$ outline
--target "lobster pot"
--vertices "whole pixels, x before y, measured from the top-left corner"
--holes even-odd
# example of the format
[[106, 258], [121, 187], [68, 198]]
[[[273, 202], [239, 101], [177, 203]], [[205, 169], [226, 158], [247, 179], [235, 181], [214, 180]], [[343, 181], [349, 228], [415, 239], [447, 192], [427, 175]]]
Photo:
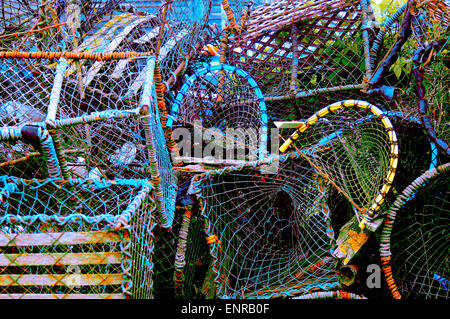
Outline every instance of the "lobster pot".
[[326, 190], [322, 180], [298, 152], [281, 157], [260, 162], [256, 165], [248, 164], [209, 172], [194, 178], [194, 186], [201, 201], [201, 212], [205, 219], [205, 230], [212, 260], [212, 273], [209, 284], [215, 286], [217, 298], [269, 298], [299, 295], [319, 289], [328, 290], [339, 285], [331, 251], [334, 241], [334, 235], [326, 202]]
[[364, 12], [367, 5], [364, 1], [348, 1], [336, 0], [324, 2], [320, 1], [299, 1], [279, 1], [257, 6], [251, 11], [244, 31], [240, 34], [228, 37], [226, 55], [228, 63], [240, 66], [254, 76], [267, 99], [280, 99], [295, 95], [298, 97], [311, 96], [317, 93], [347, 89], [361, 88], [367, 71], [365, 60], [368, 54], [368, 40], [363, 38]]
[[154, 230], [155, 239], [154, 262], [154, 294], [155, 298], [166, 299], [177, 299], [188, 298], [186, 299], [208, 298], [203, 292], [203, 285], [210, 257], [203, 230], [204, 220], [198, 213], [194, 207], [177, 207], [173, 224], [170, 229], [163, 228], [157, 225]]
[[[139, 57], [127, 55], [110, 56], [114, 59], [80, 59], [69, 62], [64, 56], [55, 61], [36, 77], [32, 74], [34, 64], [38, 65], [39, 59], [32, 59], [33, 55], [28, 54], [29, 59], [6, 59], [5, 70], [2, 84], [5, 101], [2, 105], [2, 114], [8, 127], [2, 129], [0, 138], [4, 151], [0, 168], [6, 174], [28, 178], [36, 176], [37, 172], [41, 173], [38, 177], [48, 177], [40, 171], [48, 171], [50, 177], [66, 178], [87, 178], [97, 180], [101, 178], [146, 178], [151, 177], [154, 182], [159, 205], [164, 213], [173, 214], [176, 192], [176, 181], [171, 170], [171, 163], [156, 101], [156, 90], [153, 81], [153, 73], [155, 66], [155, 57]], [[45, 60], [44, 66], [49, 64], [51, 60]], [[166, 222], [170, 226], [172, 216]], [[36, 165], [36, 160], [41, 160], [40, 165]]]
[[384, 225], [381, 236], [380, 253], [388, 285], [395, 298], [416, 299], [449, 299], [449, 280], [450, 276], [449, 265], [449, 228], [448, 230], [450, 204], [449, 195], [449, 185], [450, 167], [448, 163], [430, 170], [421, 175], [403, 190], [389, 210]]
[[155, 49], [161, 21], [155, 14], [134, 13], [116, 6], [96, 13], [98, 19], [92, 21], [92, 25], [86, 29], [83, 35], [79, 40], [79, 44], [77, 48], [78, 52], [120, 52], [131, 51], [148, 52]]
[[[417, 12], [415, 15], [420, 17], [420, 20], [412, 33], [405, 41], [404, 47], [417, 47], [417, 40], [424, 42], [430, 43], [434, 41], [440, 41], [441, 47], [437, 51], [444, 50], [448, 37], [450, 18], [450, 8], [448, 2], [439, 0], [437, 1], [430, 1], [417, 6]], [[376, 17], [381, 26], [374, 39], [370, 54], [371, 63], [374, 69], [380, 67], [390, 53], [391, 43], [395, 43], [396, 38], [400, 31], [407, 7], [406, 0], [402, 6], [400, 1], [391, 3], [384, 8], [384, 12], [378, 12], [379, 8], [374, 7]], [[397, 52], [397, 57], [390, 69], [385, 71], [383, 78], [383, 82], [386, 86], [395, 87], [397, 96], [402, 96], [404, 91], [408, 88], [407, 80], [410, 75], [413, 64], [411, 60], [412, 51], [408, 49], [404, 49]], [[426, 68], [427, 77], [439, 76], [439, 70], [442, 70], [442, 60], [445, 60], [445, 54], [440, 54], [435, 56], [434, 64], [429, 64]], [[430, 83], [430, 90], [434, 85]], [[409, 97], [403, 96], [405, 100]]]
[[[392, 189], [395, 191], [387, 193], [385, 199], [389, 206], [395, 199], [396, 193], [406, 187], [416, 178], [428, 170], [433, 169], [438, 165], [438, 151], [437, 147], [427, 136], [422, 127], [419, 119], [413, 116], [408, 116], [401, 112], [395, 111], [387, 111], [385, 114], [390, 121], [397, 136], [399, 152], [398, 157], [398, 163], [395, 176], [392, 183]], [[350, 186], [353, 181], [349, 180], [352, 175], [351, 171], [346, 171], [343, 175], [339, 174], [340, 171], [337, 167], [352, 158], [356, 161], [360, 161], [360, 172], [364, 172], [364, 166], [366, 166], [368, 175], [373, 178], [378, 172], [369, 166], [369, 159], [350, 154], [346, 160], [345, 152], [336, 148], [335, 154], [341, 156], [336, 161], [332, 161], [330, 157], [328, 159], [328, 168], [323, 167], [325, 172], [329, 172], [330, 176], [334, 177], [335, 186], [342, 185]], [[351, 196], [355, 196], [356, 192], [348, 191], [348, 196], [344, 196], [343, 188], [335, 188], [328, 193], [327, 202], [331, 210], [335, 216], [343, 221], [348, 221], [355, 213], [355, 208], [348, 199]], [[362, 150], [367, 147], [366, 154], [383, 154], [373, 147], [374, 143], [367, 139], [355, 148], [362, 154]], [[364, 132], [370, 126], [366, 126], [352, 132], [353, 137]], [[355, 185], [354, 190], [361, 191], [365, 185]], [[369, 189], [375, 189], [381, 186], [374, 183]], [[318, 156], [312, 159], [314, 163], [319, 163]], [[333, 119], [334, 125], [338, 126], [339, 120]], [[373, 194], [367, 199], [372, 200], [374, 196]], [[335, 227], [339, 223], [335, 221], [333, 223]], [[367, 119], [375, 120], [370, 115]], [[349, 118], [357, 118], [355, 114]], [[336, 143], [331, 147], [339, 147]], [[383, 181], [383, 177], [379, 177], [379, 181]], [[303, 141], [306, 140], [307, 131], [305, 131], [306, 135]], [[351, 143], [346, 140], [347, 146]], [[334, 171], [328, 171], [331, 167]], [[341, 177], [348, 180], [340, 180]], [[349, 123], [344, 126], [350, 127]], [[358, 123], [363, 124], [362, 120]], [[371, 139], [377, 136], [373, 135]], [[355, 199], [352, 203], [356, 203]]]
[[154, 226], [153, 211], [155, 206], [150, 197], [151, 187], [146, 181], [105, 181], [94, 184], [84, 181], [71, 180], [67, 181], [55, 180], [27, 183], [22, 180], [8, 178], [3, 180], [0, 225], [0, 298], [152, 298], [152, 255], [153, 243], [152, 230]]
[[138, 108], [141, 98], [145, 83], [153, 84], [146, 78], [154, 76], [146, 72], [148, 61], [151, 56], [142, 54], [121, 52], [105, 53], [105, 58], [97, 59], [96, 55], [87, 51], [84, 58], [73, 60], [67, 59], [63, 57], [57, 60], [58, 68], [55, 72], [55, 82], [54, 99], [55, 103], [51, 105], [51, 117], [56, 120], [75, 117], [106, 110], [125, 110]]
[[152, 178], [158, 205], [167, 218], [162, 224], [170, 227], [173, 217], [176, 192], [176, 179], [172, 172], [172, 165], [161, 121], [161, 117], [156, 101], [156, 90], [153, 80], [155, 65], [155, 58], [151, 56], [141, 58], [128, 58], [106, 61], [79, 60], [80, 64], [85, 65], [87, 72], [77, 73], [77, 64], [69, 64], [63, 57], [59, 62], [59, 68], [65, 69], [59, 96], [59, 103], [53, 108], [56, 143], [62, 157], [62, 171], [68, 177], [75, 177], [97, 179], [104, 177], [111, 179], [116, 178]]

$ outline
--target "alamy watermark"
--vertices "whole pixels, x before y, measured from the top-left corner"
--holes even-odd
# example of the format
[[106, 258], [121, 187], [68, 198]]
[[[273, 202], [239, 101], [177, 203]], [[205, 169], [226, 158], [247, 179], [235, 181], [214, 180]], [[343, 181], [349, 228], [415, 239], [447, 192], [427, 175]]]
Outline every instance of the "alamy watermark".
[[367, 267], [366, 272], [369, 274], [366, 280], [366, 284], [369, 289], [378, 288], [376, 289], [381, 288], [382, 275], [382, 271], [379, 265], [377, 264], [369, 264]]

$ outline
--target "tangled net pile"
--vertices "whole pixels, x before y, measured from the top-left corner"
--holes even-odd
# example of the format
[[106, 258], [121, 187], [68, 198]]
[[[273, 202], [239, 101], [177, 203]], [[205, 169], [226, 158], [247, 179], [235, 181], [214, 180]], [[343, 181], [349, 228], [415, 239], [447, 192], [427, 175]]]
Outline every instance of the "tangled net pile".
[[[65, 1], [11, 0], [0, 2], [0, 298], [114, 298], [353, 299], [389, 298], [448, 299], [450, 282], [448, 234], [449, 137], [448, 102], [450, 4], [443, 0], [399, 0], [377, 3], [366, 0], [262, 1], [222, 0], [219, 5], [211, 0], [121, 1]], [[370, 289], [369, 265], [384, 282], [376, 289]], [[210, 23], [214, 12], [222, 11], [221, 25]]]

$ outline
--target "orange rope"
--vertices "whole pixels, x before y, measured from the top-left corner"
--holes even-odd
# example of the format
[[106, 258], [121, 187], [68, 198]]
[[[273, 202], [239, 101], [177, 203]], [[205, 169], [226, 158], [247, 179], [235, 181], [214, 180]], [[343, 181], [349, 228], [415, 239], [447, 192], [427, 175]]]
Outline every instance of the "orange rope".
[[434, 52], [434, 48], [432, 48], [430, 53], [429, 56], [425, 62], [422, 66], [423, 67], [424, 67], [430, 63], [428, 62], [430, 62]]
[[225, 12], [228, 20], [230, 24], [231, 28], [235, 29], [236, 30], [238, 29], [234, 15], [229, 3], [228, 0], [222, 0], [222, 5]]
[[31, 30], [20, 32], [9, 34], [4, 35], [0, 36], [0, 39], [7, 37], [19, 36], [22, 35], [39, 32], [48, 30], [49, 29], [59, 27], [68, 23], [66, 22], [58, 24], [50, 26], [49, 26], [39, 29], [33, 30], [33, 29]]
[[35, 23], [28, 34], [27, 35], [27, 36], [23, 38], [23, 39], [19, 45], [18, 48], [22, 47], [22, 45], [26, 42], [28, 38], [31, 33], [31, 31], [34, 31], [35, 29], [41, 21], [41, 18], [39, 18]]
[[162, 78], [159, 67], [159, 61], [156, 61], [155, 64], [154, 75], [154, 79], [156, 94], [158, 108], [160, 112], [160, 120], [163, 128], [167, 127], [166, 126], [167, 118], [167, 107], [166, 109], [164, 98], [165, 86], [162, 82]]
[[33, 152], [29, 154], [28, 154], [21, 158], [15, 160], [11, 160], [6, 162], [0, 163], [0, 167], [4, 167], [9, 165], [13, 165], [18, 163], [27, 161], [30, 158], [34, 156], [38, 156], [42, 155], [38, 152]]
[[343, 299], [351, 299], [350, 294], [347, 292], [343, 290], [340, 290], [340, 297]]
[[155, 90], [156, 88], [157, 105], [160, 112], [160, 118], [161, 124], [164, 130], [164, 134], [167, 141], [168, 150], [171, 152], [176, 151], [177, 146], [176, 142], [172, 138], [172, 129], [166, 127], [167, 119], [167, 109], [165, 103], [164, 97], [164, 93], [166, 88], [164, 84], [162, 83], [162, 79], [161, 74], [159, 68], [159, 61], [156, 61], [155, 65], [154, 76]]
[[211, 244], [218, 243], [220, 246], [220, 242], [221, 243], [216, 235], [213, 235], [209, 236], [206, 238], [207, 244]]
[[42, 58], [47, 59], [58, 59], [62, 57], [75, 60], [81, 59], [85, 59], [103, 61], [114, 59], [124, 59], [143, 56], [147, 56], [153, 54], [150, 52], [132, 52], [134, 51], [126, 52], [99, 52], [95, 53], [87, 52], [66, 52], [68, 51], [56, 52], [43, 51], [33, 52], [11, 51], [4, 51], [0, 53], [0, 58], [15, 58], [34, 59], [38, 59]]
[[401, 296], [399, 292], [393, 277], [391, 266], [389, 265], [390, 261], [390, 256], [383, 256], [381, 258], [383, 269], [383, 273], [384, 271], [386, 281], [390, 290], [392, 294], [395, 299], [401, 299]]
[[241, 18], [240, 32], [241, 31], [242, 33], [242, 31], [245, 27], [245, 25], [249, 17], [249, 12], [246, 10], [245, 9]]

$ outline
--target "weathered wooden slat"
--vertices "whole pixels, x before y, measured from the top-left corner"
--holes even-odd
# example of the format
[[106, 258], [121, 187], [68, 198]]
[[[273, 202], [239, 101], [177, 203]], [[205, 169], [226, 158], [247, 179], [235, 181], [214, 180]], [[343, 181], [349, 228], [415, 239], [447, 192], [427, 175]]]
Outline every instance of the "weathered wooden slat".
[[74, 287], [83, 286], [112, 285], [118, 285], [122, 283], [122, 274], [53, 274], [33, 275], [25, 274], [23, 275], [11, 274], [0, 275], [0, 286], [70, 286]]
[[64, 232], [44, 233], [28, 234], [24, 233], [16, 234], [10, 234], [0, 233], [0, 246], [15, 246], [19, 247], [36, 246], [66, 245], [103, 243], [120, 242], [120, 237], [116, 232], [96, 231], [94, 232]]
[[337, 247], [333, 253], [336, 258], [343, 260], [343, 265], [347, 265], [358, 252], [364, 245], [367, 241], [372, 233], [376, 231], [379, 228], [383, 221], [383, 218], [378, 218], [374, 220], [362, 231], [359, 227], [359, 221], [355, 216], [347, 222], [340, 230], [339, 235], [336, 241]]
[[133, 41], [135, 44], [139, 44], [141, 45], [149, 42], [154, 39], [158, 36], [160, 31], [160, 27], [158, 26], [157, 26], [139, 38]]
[[[146, 17], [136, 19], [127, 24], [125, 28], [116, 36], [114, 38], [108, 45], [103, 52], [114, 52], [119, 46], [122, 42], [133, 29], [139, 25], [148, 21], [154, 18], [153, 16], [144, 16]], [[105, 63], [105, 61], [96, 61], [83, 78], [84, 86], [88, 86], [95, 76], [100, 70]]]
[[[182, 161], [184, 163], [189, 163], [209, 165], [216, 165], [237, 166], [245, 164], [254, 164], [258, 162], [254, 161], [239, 160], [227, 159], [216, 159], [212, 157], [199, 158], [195, 157], [189, 157], [181, 156], [176, 158], [178, 161]], [[173, 169], [176, 170], [176, 168]]]
[[120, 262], [121, 252], [99, 252], [97, 253], [49, 253], [43, 254], [39, 253], [29, 254], [0, 254], [0, 266], [34, 266], [57, 265], [77, 265], [100, 264], [119, 264]]
[[[160, 28], [159, 26], [154, 28], [147, 33], [142, 36], [138, 39], [134, 40], [133, 43], [136, 44], [142, 45], [146, 43], [151, 41], [152, 39], [156, 39], [159, 34]], [[121, 77], [122, 77], [124, 71], [127, 65], [132, 59], [128, 59], [123, 59], [118, 61], [116, 66], [114, 70], [111, 75], [111, 78], [113, 78], [117, 79]]]
[[163, 60], [166, 56], [182, 39], [190, 34], [189, 30], [185, 29], [183, 29], [169, 39], [160, 50], [159, 55], [159, 60]]
[[274, 125], [278, 128], [280, 129], [281, 128], [285, 129], [288, 128], [298, 128], [305, 124], [305, 121], [274, 121]]
[[114, 36], [117, 29], [124, 26], [132, 20], [134, 16], [130, 14], [125, 14], [123, 15], [118, 15], [114, 17], [104, 25], [96, 32], [92, 35], [85, 39], [82, 44], [78, 48], [78, 50], [81, 51], [91, 52], [97, 49], [102, 45], [106, 46]]
[[[158, 60], [163, 61], [171, 50], [185, 37], [191, 33], [187, 30], [183, 29], [168, 40], [160, 50]], [[138, 74], [134, 81], [129, 88], [125, 96], [131, 96], [135, 95], [137, 91], [141, 88], [144, 83], [145, 79], [145, 70]]]
[[[81, 52], [112, 52], [119, 46], [122, 41], [135, 26], [137, 25], [155, 18], [154, 16], [149, 16], [143, 17], [127, 13], [128, 14], [118, 15], [114, 17], [93, 34], [84, 40], [82, 44], [76, 49]], [[84, 85], [87, 86], [100, 69], [104, 62], [97, 61], [85, 77], [84, 81]], [[66, 77], [70, 75], [74, 72], [76, 72], [76, 66], [71, 64], [65, 74]], [[80, 65], [84, 65], [84, 60], [79, 61]], [[115, 34], [119, 29], [119, 35]]]
[[[110, 43], [111, 39], [113, 39], [115, 35], [116, 30], [121, 28], [127, 25], [134, 17], [133, 15], [128, 13], [129, 14], [119, 15], [114, 17], [106, 23], [98, 30], [92, 35], [85, 39], [81, 45], [76, 49], [80, 52], [103, 52], [105, 47]], [[77, 70], [74, 65], [75, 64], [71, 64], [65, 74], [66, 78], [67, 77]], [[80, 65], [84, 64], [83, 60], [79, 61]]]
[[125, 299], [125, 296], [122, 294], [0, 294], [0, 299]]

